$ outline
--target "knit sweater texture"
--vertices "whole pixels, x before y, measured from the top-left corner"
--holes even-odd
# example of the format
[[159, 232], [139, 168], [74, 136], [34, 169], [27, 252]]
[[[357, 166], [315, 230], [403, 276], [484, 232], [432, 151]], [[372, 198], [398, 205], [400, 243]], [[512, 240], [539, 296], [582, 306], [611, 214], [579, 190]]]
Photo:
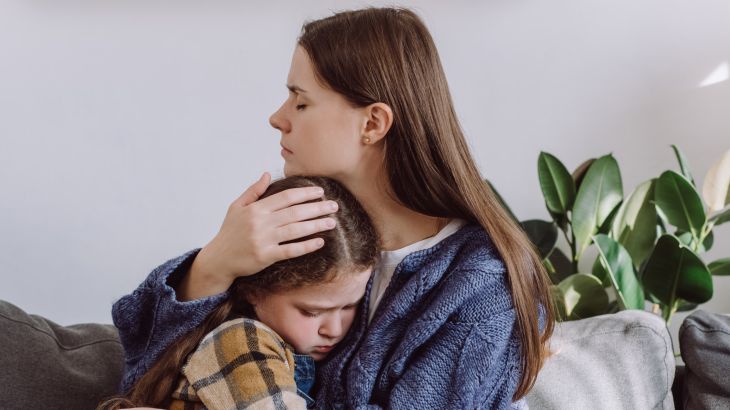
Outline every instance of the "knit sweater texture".
[[[520, 340], [515, 324], [515, 314], [504, 261], [483, 227], [471, 224], [466, 226], [433, 247], [409, 254], [397, 267], [371, 323], [367, 326], [367, 314], [372, 278], [356, 318], [345, 339], [323, 360], [317, 363], [316, 381], [311, 393], [316, 401], [315, 408], [322, 410], [364, 409], [527, 409], [525, 401], [511, 402], [522, 372], [519, 363]], [[206, 315], [225, 298], [225, 294], [190, 302], [176, 302], [174, 291], [196, 255], [197, 250], [169, 261], [154, 270], [136, 291], [115, 303], [112, 313], [125, 350], [126, 370], [119, 390], [123, 393], [154, 364], [164, 350], [178, 337], [202, 322]]]

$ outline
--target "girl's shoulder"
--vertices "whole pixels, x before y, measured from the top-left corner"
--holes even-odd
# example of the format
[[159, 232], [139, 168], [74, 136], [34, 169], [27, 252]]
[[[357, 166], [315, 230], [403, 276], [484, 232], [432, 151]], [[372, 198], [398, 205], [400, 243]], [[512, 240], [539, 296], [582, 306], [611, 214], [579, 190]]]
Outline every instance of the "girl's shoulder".
[[259, 320], [244, 317], [240, 317], [227, 320], [209, 333], [203, 338], [195, 352], [204, 351], [212, 345], [216, 343], [223, 345], [233, 344], [238, 349], [272, 352], [276, 352], [283, 357], [287, 357], [287, 351], [293, 351], [292, 347], [288, 344], [272, 329]]
[[278, 334], [260, 321], [248, 318], [236, 318], [226, 321], [209, 333], [202, 339], [197, 348], [188, 358], [182, 370], [183, 375], [187, 377], [191, 385], [199, 381], [217, 374], [221, 375], [234, 369], [255, 370], [262, 366], [271, 367], [281, 366], [281, 370], [293, 375], [295, 365], [292, 347], [285, 343]]
[[[274, 331], [260, 321], [248, 318], [236, 318], [226, 321], [205, 336], [196, 349], [189, 357], [184, 367], [176, 389], [171, 396], [175, 399], [187, 402], [202, 402], [208, 408], [213, 408], [210, 403], [217, 403], [222, 408], [236, 408], [243, 403], [252, 408], [267, 408], [265, 403], [281, 399], [288, 403], [299, 403], [303, 400], [298, 397], [295, 376], [296, 365], [292, 351]], [[274, 390], [280, 393], [278, 399], [271, 396]], [[290, 408], [304, 408], [292, 404]]]

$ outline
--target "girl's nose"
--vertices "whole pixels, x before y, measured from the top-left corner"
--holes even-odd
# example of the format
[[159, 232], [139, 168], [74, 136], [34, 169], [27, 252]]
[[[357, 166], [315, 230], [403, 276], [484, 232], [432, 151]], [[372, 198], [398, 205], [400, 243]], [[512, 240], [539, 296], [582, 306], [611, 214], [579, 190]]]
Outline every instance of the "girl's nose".
[[283, 133], [287, 133], [291, 132], [291, 122], [287, 119], [286, 115], [286, 101], [275, 113], [271, 115], [269, 121], [271, 126], [276, 129]]
[[336, 338], [340, 336], [342, 332], [342, 328], [341, 321], [339, 315], [329, 315], [321, 324], [319, 333], [323, 336], [330, 338]]

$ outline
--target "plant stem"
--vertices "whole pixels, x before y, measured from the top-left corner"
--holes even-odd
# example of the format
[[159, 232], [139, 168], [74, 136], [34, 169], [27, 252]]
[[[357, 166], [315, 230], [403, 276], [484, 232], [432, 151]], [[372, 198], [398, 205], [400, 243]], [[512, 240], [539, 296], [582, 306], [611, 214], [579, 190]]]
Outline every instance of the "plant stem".
[[707, 217], [704, 226], [700, 229], [699, 233], [699, 237], [695, 236], [693, 231], [694, 247], [694, 252], [698, 254], [700, 245], [704, 242], [705, 236], [705, 229], [707, 225]]
[[678, 306], [678, 301], [674, 301], [671, 305], [663, 305], [662, 308], [662, 316], [665, 320], [666, 324], [669, 325], [670, 321]]
[[[572, 242], [570, 242], [571, 248], [572, 264], [572, 268], [574, 273], [579, 273], [578, 261], [579, 257], [576, 253], [576, 240], [571, 228], [571, 232]], [[572, 224], [571, 227], [572, 229]]]
[[[569, 238], [567, 230], [561, 230], [563, 233], [566, 240], [570, 246], [571, 248], [571, 255], [572, 267], [573, 273], [578, 273], [578, 265], [576, 259], [576, 254], [575, 239], [572, 233], [572, 228], [571, 230], [571, 234]], [[572, 236], [572, 241], [571, 239]]]

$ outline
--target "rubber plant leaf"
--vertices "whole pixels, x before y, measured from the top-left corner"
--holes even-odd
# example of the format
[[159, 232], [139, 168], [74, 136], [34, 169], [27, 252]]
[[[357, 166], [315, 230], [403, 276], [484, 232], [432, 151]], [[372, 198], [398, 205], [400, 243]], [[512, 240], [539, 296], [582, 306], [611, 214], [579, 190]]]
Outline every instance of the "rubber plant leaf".
[[549, 211], [558, 214], [565, 214], [572, 209], [575, 200], [576, 190], [574, 181], [571, 175], [563, 164], [557, 158], [550, 154], [545, 152], [541, 152], [538, 159], [538, 174], [541, 188]]
[[710, 263], [708, 266], [710, 273], [714, 276], [730, 276], [730, 258], [724, 258]]
[[583, 163], [572, 173], [572, 177], [575, 182], [576, 193], [580, 187], [584, 178], [590, 167], [597, 159], [591, 158]]
[[635, 189], [623, 203], [616, 216], [612, 225], [610, 236], [624, 247], [631, 257], [635, 267], [639, 267], [652, 251], [657, 238], [657, 212], [654, 203], [654, 195], [656, 179], [652, 179], [641, 184]]
[[574, 274], [572, 268], [572, 264], [570, 260], [559, 248], [555, 248], [551, 254], [550, 253], [549, 259], [555, 271], [555, 276], [561, 281]]
[[676, 145], [671, 145], [674, 151], [678, 161], [682, 174], [694, 185], [696, 185], [692, 174], [690, 169], [688, 160], [680, 149]]
[[558, 228], [554, 223], [541, 220], [529, 220], [519, 223], [520, 227], [524, 230], [530, 240], [537, 249], [542, 260], [546, 259], [554, 249], [558, 239]]
[[577, 193], [572, 215], [572, 225], [577, 247], [578, 255], [582, 254], [583, 250], [591, 243], [591, 237], [597, 233], [598, 229], [615, 208], [623, 199], [623, 190], [619, 166], [611, 154], [600, 158], [591, 165]]
[[550, 287], [556, 321], [561, 322], [568, 320], [568, 316], [566, 310], [566, 303], [565, 296], [561, 290], [558, 285], [551, 285]]
[[575, 274], [560, 282], [558, 286], [564, 295], [565, 305], [565, 310], [568, 320], [576, 320], [600, 315], [605, 313], [609, 304], [608, 295], [598, 279], [591, 275], [583, 274]]
[[723, 212], [716, 215], [710, 218], [709, 221], [710, 222], [714, 224], [714, 226], [717, 226], [726, 222], [730, 221], [730, 208], [729, 208]]
[[643, 309], [645, 298], [643, 288], [636, 276], [633, 264], [630, 255], [619, 243], [605, 235], [595, 235], [594, 240], [598, 248], [599, 254], [603, 267], [611, 278], [611, 283], [616, 291], [618, 304], [620, 310], [631, 309]]
[[650, 292], [659, 300], [670, 308], [676, 310], [678, 299], [683, 299], [688, 302], [698, 304], [704, 303], [710, 300], [713, 294], [713, 285], [711, 273], [700, 257], [689, 248], [681, 243], [675, 235], [665, 234], [660, 237], [647, 263], [642, 276], [642, 281], [646, 290]]
[[703, 204], [694, 186], [683, 176], [671, 170], [663, 172], [656, 183], [655, 194], [655, 202], [667, 219], [670, 224], [680, 229], [691, 233], [693, 238], [699, 238], [705, 222], [705, 216]]
[[712, 166], [705, 179], [702, 190], [702, 195], [709, 208], [709, 213], [723, 208], [730, 203], [730, 149]]
[[[675, 234], [682, 244], [683, 244], [694, 250], [696, 249], [695, 244], [690, 232], [677, 231]], [[696, 253], [700, 254], [709, 251], [714, 243], [714, 235], [713, 231], [710, 231], [700, 246], [697, 248]]]

